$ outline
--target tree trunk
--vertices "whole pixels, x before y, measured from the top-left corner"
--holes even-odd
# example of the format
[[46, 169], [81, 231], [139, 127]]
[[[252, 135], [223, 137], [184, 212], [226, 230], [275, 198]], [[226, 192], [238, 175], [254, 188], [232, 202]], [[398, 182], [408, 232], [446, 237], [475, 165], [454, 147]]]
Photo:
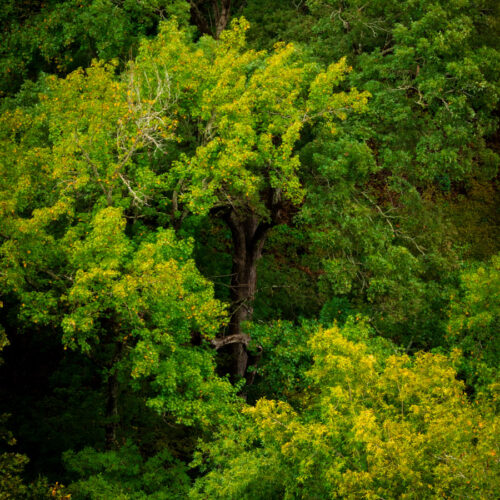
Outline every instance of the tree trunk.
[[218, 1], [214, 2], [218, 8], [216, 11], [217, 13], [215, 37], [217, 40], [222, 32], [226, 27], [230, 17], [231, 5], [231, 0], [222, 0], [220, 7], [219, 8]]
[[[270, 225], [259, 221], [258, 215], [250, 214], [240, 218], [232, 209], [225, 219], [232, 233], [233, 249], [233, 254], [231, 288], [231, 315], [228, 336], [240, 336], [244, 334], [242, 330], [242, 322], [252, 320], [253, 306], [257, 284], [257, 263], [260, 258]], [[246, 348], [248, 341], [231, 343], [232, 356], [234, 361], [233, 372], [237, 377], [245, 376], [248, 360], [248, 356]]]
[[111, 360], [107, 367], [109, 371], [106, 383], [106, 408], [105, 441], [106, 449], [110, 450], [117, 448], [117, 432], [119, 425], [119, 415], [118, 408], [119, 390], [118, 371], [116, 366], [117, 362], [121, 359], [124, 347], [122, 343], [114, 343], [114, 352]]
[[231, 4], [232, 0], [213, 0], [209, 2], [201, 0], [188, 0], [191, 10], [192, 21], [196, 24], [201, 33], [212, 35], [217, 40], [224, 29], [225, 29], [229, 20], [231, 12]]
[[106, 449], [110, 450], [116, 448], [117, 442], [118, 412], [118, 379], [116, 371], [113, 374], [109, 375], [107, 383], [106, 417], [105, 433], [106, 445]]

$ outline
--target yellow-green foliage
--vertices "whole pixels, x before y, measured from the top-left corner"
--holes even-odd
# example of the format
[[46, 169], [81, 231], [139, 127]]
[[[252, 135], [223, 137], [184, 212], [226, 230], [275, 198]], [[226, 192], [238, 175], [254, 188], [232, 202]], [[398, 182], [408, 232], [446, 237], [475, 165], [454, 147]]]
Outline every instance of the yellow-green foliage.
[[[265, 228], [288, 220], [301, 270], [328, 299], [325, 325], [359, 307], [370, 313], [374, 325], [394, 340], [408, 324], [408, 338], [432, 339], [417, 345], [439, 345], [434, 335], [447, 308], [437, 274], [454, 268], [454, 259], [439, 249], [439, 224], [420, 239], [428, 214], [418, 218], [403, 185], [449, 184], [465, 177], [479, 164], [494, 173], [499, 159], [485, 141], [495, 130], [498, 89], [494, 84], [498, 58], [496, 51], [477, 52], [475, 43], [462, 54], [463, 42], [475, 37], [462, 16], [470, 2], [462, 0], [454, 17], [435, 4], [423, 18], [419, 2], [407, 2], [409, 19], [397, 15], [386, 29], [360, 15], [366, 8], [352, 1], [346, 19], [362, 19], [342, 39], [351, 38], [362, 25], [393, 45], [366, 53], [357, 78], [344, 56], [321, 66], [302, 46], [278, 42], [268, 51], [251, 50], [244, 37], [249, 23], [239, 18], [216, 40], [180, 28], [174, 19], [162, 25], [156, 38], [143, 41], [136, 59], [125, 66], [109, 59], [60, 77], [74, 67], [70, 50], [81, 28], [38, 44], [40, 34], [61, 26], [80, 4], [73, 0], [41, 8], [39, 19], [46, 31], [26, 30], [42, 55], [61, 72], [24, 84], [19, 95], [0, 104], [0, 294], [10, 311], [0, 310], [0, 348], [12, 341], [14, 354], [27, 346], [21, 361], [34, 359], [32, 339], [46, 339], [49, 356], [21, 369], [35, 378], [43, 365], [41, 385], [12, 406], [25, 413], [34, 400], [35, 423], [46, 418], [45, 395], [58, 402], [77, 387], [73, 405], [80, 405], [80, 392], [96, 392], [101, 403], [94, 417], [63, 427], [74, 413], [47, 420], [55, 428], [106, 427], [108, 447], [124, 445], [118, 450], [65, 455], [82, 479], [70, 490], [89, 498], [140, 498], [175, 498], [186, 493], [190, 479], [185, 471], [196, 435], [204, 439], [194, 463], [198, 477], [192, 498], [258, 499], [397, 498], [500, 498], [498, 395], [492, 381], [498, 362], [498, 259], [463, 274], [460, 294], [451, 297], [448, 338], [452, 347], [461, 347], [465, 357], [423, 353], [410, 357], [386, 342], [370, 339], [367, 324], [356, 319], [325, 330], [278, 321], [248, 327], [253, 358], [261, 358], [254, 379], [267, 377], [267, 397], [248, 407], [224, 375], [209, 341], [225, 332], [226, 308], [214, 295], [214, 285], [198, 271], [193, 257], [212, 250], [200, 235], [204, 217], [235, 215]], [[98, 35], [97, 54], [118, 54], [132, 37], [117, 19], [120, 3], [137, 12], [188, 12], [179, 1], [122, 2], [95, 0], [89, 13], [101, 12], [96, 27], [110, 19], [108, 36]], [[460, 232], [465, 255], [490, 256], [495, 241], [472, 227], [493, 213], [493, 191], [485, 188]], [[27, 496], [21, 476], [27, 457], [0, 451], [0, 497]], [[0, 72], [26, 74], [38, 52], [10, 60], [0, 48]], [[324, 23], [341, 20], [337, 2], [309, 1], [311, 13], [328, 8]], [[283, 250], [289, 243], [287, 229], [272, 252], [282, 269], [294, 264]], [[468, 399], [454, 367], [466, 370], [466, 382], [489, 388]], [[349, 115], [365, 112], [370, 94], [350, 87], [356, 80], [375, 96], [367, 120], [347, 120]], [[292, 318], [303, 290], [292, 283], [288, 309]], [[221, 255], [232, 245], [227, 235], [214, 236]], [[279, 304], [274, 298], [266, 305], [270, 318], [280, 318]], [[14, 92], [20, 82], [9, 76], [3, 92]], [[92, 43], [83, 42], [82, 61], [89, 61]], [[72, 371], [78, 376], [66, 386], [57, 381]], [[17, 34], [8, 30], [6, 47], [16, 46]], [[181, 488], [164, 495], [170, 483], [181, 478]], [[144, 415], [144, 403], [154, 409], [156, 421]], [[15, 360], [8, 360], [12, 380], [17, 378]], [[289, 288], [270, 279], [268, 289]], [[304, 311], [312, 316], [310, 301], [304, 300]], [[57, 484], [50, 495], [65, 495]], [[204, 276], [219, 275], [206, 266]], [[232, 306], [248, 307], [246, 299]]]
[[154, 230], [173, 223], [181, 212], [203, 213], [222, 206], [251, 211], [264, 220], [268, 215], [269, 190], [297, 205], [304, 197], [296, 145], [306, 124], [320, 124], [333, 133], [335, 123], [345, 119], [348, 112], [364, 111], [369, 93], [335, 91], [350, 70], [344, 59], [323, 70], [316, 64], [307, 63], [293, 45], [278, 44], [270, 53], [248, 50], [245, 38], [248, 23], [240, 18], [217, 41], [203, 36], [197, 43], [173, 21], [164, 24], [157, 38], [143, 43], [138, 58], [120, 78], [116, 76], [116, 63], [94, 62], [90, 68], [77, 70], [63, 79], [52, 75], [42, 79], [30, 98], [34, 105], [7, 110], [0, 116], [0, 174], [0, 218], [2, 233], [0, 285], [20, 299], [20, 324], [62, 328], [64, 347], [107, 354], [101, 362], [107, 374], [119, 372], [154, 381], [156, 395], [148, 401], [160, 411], [171, 410], [186, 423], [210, 418], [199, 409], [219, 397], [223, 399], [231, 392], [226, 382], [214, 376], [213, 354], [190, 345], [193, 334], [207, 340], [222, 327], [224, 312], [209, 283], [200, 276], [191, 258], [191, 244], [177, 240], [173, 230]]
[[262, 399], [256, 405], [245, 410], [246, 419], [241, 432], [242, 422], [226, 432], [210, 450], [212, 464], [218, 468], [199, 481], [195, 498], [302, 498], [306, 499], [333, 498], [409, 498], [497, 498], [500, 486], [499, 449], [499, 420], [487, 403], [470, 403], [463, 391], [463, 384], [457, 380], [452, 358], [423, 352], [412, 358], [403, 354], [384, 354], [370, 347], [370, 342], [348, 340], [362, 337], [364, 326], [350, 323], [342, 330], [337, 327], [318, 331], [309, 344], [314, 354], [314, 367], [309, 371], [310, 389], [298, 410], [284, 402]]
[[306, 123], [321, 123], [334, 133], [334, 123], [345, 119], [350, 112], [359, 112], [365, 109], [369, 94], [352, 89], [348, 92], [335, 91], [350, 70], [344, 59], [322, 71], [318, 65], [307, 63], [293, 44], [277, 43], [271, 52], [248, 50], [245, 38], [248, 23], [242, 18], [233, 22], [231, 29], [223, 33], [218, 41], [203, 37], [196, 45], [172, 22], [166, 23], [155, 40], [143, 44], [138, 59], [130, 71], [140, 92], [145, 93], [149, 89], [163, 88], [169, 99], [168, 113], [175, 138], [189, 152], [179, 155], [169, 176], [172, 181], [181, 185], [182, 199], [192, 212], [203, 213], [215, 206], [245, 207], [266, 217], [267, 211], [262, 195], [265, 189], [279, 189], [288, 200], [298, 204], [305, 196], [299, 177], [300, 161], [295, 147]]
[[[209, 416], [219, 412], [221, 403], [234, 392], [226, 382], [214, 375], [213, 350], [206, 345], [198, 349], [191, 346], [191, 335], [209, 340], [224, 322], [224, 306], [213, 298], [213, 286], [200, 275], [191, 257], [192, 242], [178, 239], [172, 229], [156, 230], [137, 223], [140, 207], [148, 206], [161, 179], [141, 159], [148, 146], [164, 136], [168, 138], [168, 119], [157, 112], [149, 101], [132, 94], [133, 85], [115, 80], [112, 67], [97, 63], [86, 71], [76, 71], [64, 79], [49, 78], [36, 106], [29, 110], [6, 111], [0, 118], [1, 163], [0, 198], [0, 219], [2, 234], [0, 283], [3, 289], [19, 296], [19, 325], [30, 328], [53, 328], [55, 337], [62, 330], [63, 347], [98, 356], [106, 374], [121, 373], [126, 382], [138, 386], [145, 377], [155, 385], [148, 403], [159, 411], [170, 411], [186, 424], [210, 422]], [[163, 110], [165, 105], [161, 97], [154, 103]]]

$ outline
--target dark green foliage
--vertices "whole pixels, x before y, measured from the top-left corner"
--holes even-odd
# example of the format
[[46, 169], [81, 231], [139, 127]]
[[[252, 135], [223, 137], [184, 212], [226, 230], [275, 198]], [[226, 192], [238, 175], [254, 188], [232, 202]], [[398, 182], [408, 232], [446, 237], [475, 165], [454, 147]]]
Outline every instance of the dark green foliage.
[[257, 362], [253, 368], [252, 373], [256, 375], [252, 382], [256, 385], [248, 386], [248, 395], [252, 400], [256, 400], [267, 395], [279, 399], [292, 400], [305, 390], [306, 386], [304, 375], [311, 365], [312, 360], [311, 353], [307, 346], [307, 342], [317, 325], [313, 322], [303, 321], [299, 326], [287, 321], [278, 320], [278, 321], [261, 324], [253, 324], [251, 328], [252, 341], [251, 350], [257, 358]]
[[9, 499], [19, 498], [26, 494], [27, 488], [23, 481], [22, 474], [25, 467], [29, 460], [25, 455], [10, 451], [3, 451], [5, 445], [12, 447], [16, 442], [11, 432], [7, 431], [4, 426], [8, 416], [4, 414], [0, 416], [0, 438], [1, 442], [0, 455], [0, 494], [2, 498]]
[[66, 466], [71, 475], [79, 479], [74, 482], [68, 490], [76, 500], [107, 499], [145, 499], [170, 500], [184, 498], [187, 494], [190, 482], [186, 465], [172, 457], [169, 451], [165, 449], [146, 459], [142, 457], [137, 447], [128, 441], [116, 451], [98, 452], [91, 448], [86, 448], [78, 453], [69, 451], [63, 456]]
[[353, 312], [352, 307], [349, 301], [344, 297], [334, 297], [327, 302], [326, 302], [322, 308], [319, 316], [321, 323], [325, 326], [327, 326], [337, 322], [340, 324], [344, 324], [347, 319]]
[[[363, 126], [369, 128], [370, 145], [379, 164], [395, 175], [402, 176], [413, 183], [436, 182], [445, 189], [449, 188], [450, 182], [473, 172], [482, 176], [494, 176], [498, 167], [498, 155], [490, 144], [499, 120], [494, 112], [498, 105], [500, 64], [498, 20], [498, 3], [486, 0], [479, 3], [468, 1], [424, 2], [384, 0], [375, 2], [324, 0], [309, 0], [301, 7], [294, 10], [294, 22], [283, 24], [291, 30], [282, 32], [285, 38], [299, 41], [317, 57], [331, 61], [346, 55], [356, 71], [352, 75], [352, 84], [371, 92], [373, 96], [369, 114], [360, 118]], [[284, 21], [292, 8], [281, 10], [278, 4], [276, 10], [263, 17], [263, 26], [281, 13]], [[294, 28], [302, 18], [301, 30]], [[270, 28], [271, 40], [276, 36]]]
[[146, 1], [124, 0], [64, 0], [28, 1], [6, 0], [2, 6], [0, 21], [4, 27], [0, 36], [0, 96], [14, 94], [26, 78], [35, 79], [40, 71], [62, 75], [80, 67], [87, 67], [95, 57], [105, 60], [117, 58], [123, 63], [134, 57], [140, 38], [155, 35], [160, 20], [173, 15], [186, 21], [188, 13], [188, 4], [183, 0], [150, 0]]

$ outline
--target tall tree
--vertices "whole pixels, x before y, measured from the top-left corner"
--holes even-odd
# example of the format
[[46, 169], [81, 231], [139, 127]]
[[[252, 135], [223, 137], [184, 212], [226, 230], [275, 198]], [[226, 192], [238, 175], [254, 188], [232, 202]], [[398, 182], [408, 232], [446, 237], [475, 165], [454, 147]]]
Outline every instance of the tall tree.
[[139, 93], [147, 93], [150, 88], [165, 88], [171, 97], [170, 116], [175, 115], [175, 138], [180, 145], [181, 154], [172, 162], [168, 155], [159, 163], [172, 187], [172, 208], [176, 217], [183, 217], [188, 213], [205, 214], [222, 219], [230, 229], [232, 240], [231, 317], [227, 336], [217, 341], [216, 346], [234, 343], [235, 373], [242, 376], [247, 364], [245, 346], [250, 338], [242, 331], [242, 322], [251, 319], [257, 284], [257, 266], [269, 229], [287, 219], [292, 208], [301, 205], [305, 192], [301, 184], [301, 165], [297, 149], [302, 133], [315, 127], [326, 127], [331, 135], [335, 133], [335, 122], [346, 118], [349, 112], [363, 111], [369, 94], [352, 91], [333, 91], [342, 82], [349, 69], [344, 59], [323, 70], [318, 65], [306, 63], [292, 45], [278, 44], [271, 53], [247, 50], [245, 38], [248, 23], [242, 19], [233, 23], [232, 29], [221, 34], [219, 42], [206, 38], [195, 44], [171, 24], [165, 26], [157, 39], [144, 44], [131, 74]]
[[105, 387], [106, 443], [109, 448], [115, 447], [119, 439], [119, 395], [122, 387], [139, 386], [145, 378], [149, 383], [149, 404], [161, 413], [168, 413], [188, 424], [206, 425], [213, 419], [200, 408], [216, 394], [231, 393], [229, 385], [215, 376], [213, 352], [201, 339], [211, 340], [224, 320], [224, 308], [213, 296], [212, 285], [200, 275], [190, 257], [192, 244], [188, 241], [179, 242], [171, 229], [159, 232], [143, 223], [139, 207], [149, 202], [136, 183], [149, 175], [141, 166], [141, 153], [162, 129], [146, 103], [127, 100], [128, 83], [116, 81], [112, 68], [98, 64], [84, 72], [79, 70], [63, 80], [52, 78], [44, 82], [42, 92], [35, 105], [5, 112], [0, 121], [2, 149], [1, 213], [2, 225], [2, 272], [0, 278], [3, 293], [18, 297], [18, 326], [51, 328], [55, 335], [61, 335], [64, 347], [82, 351], [93, 360]]

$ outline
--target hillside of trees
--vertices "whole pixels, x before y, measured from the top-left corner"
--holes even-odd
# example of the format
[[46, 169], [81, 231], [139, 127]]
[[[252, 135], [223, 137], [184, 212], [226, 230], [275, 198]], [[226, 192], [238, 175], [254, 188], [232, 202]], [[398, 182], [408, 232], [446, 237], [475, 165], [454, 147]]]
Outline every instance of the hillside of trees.
[[0, 18], [0, 499], [152, 500], [500, 499], [500, 129], [500, 2], [490, 0], [2, 0]]

